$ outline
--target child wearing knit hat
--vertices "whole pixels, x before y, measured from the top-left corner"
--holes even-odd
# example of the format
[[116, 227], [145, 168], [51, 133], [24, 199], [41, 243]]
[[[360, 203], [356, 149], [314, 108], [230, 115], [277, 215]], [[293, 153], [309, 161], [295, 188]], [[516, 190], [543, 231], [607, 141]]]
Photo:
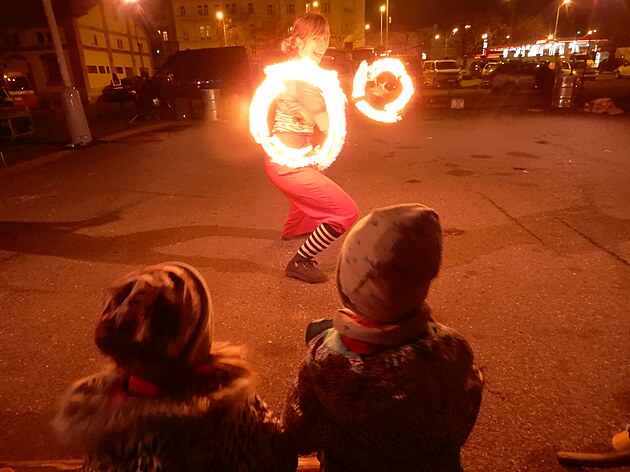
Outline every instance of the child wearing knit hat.
[[288, 431], [295, 439], [300, 454], [319, 452], [325, 472], [350, 471], [375, 472], [461, 471], [460, 450], [474, 426], [482, 397], [482, 375], [473, 363], [473, 353], [467, 341], [457, 332], [433, 320], [430, 308], [425, 301], [432, 279], [437, 275], [441, 259], [442, 235], [438, 216], [431, 208], [418, 204], [405, 204], [378, 209], [358, 222], [348, 234], [341, 250], [337, 274], [337, 286], [344, 307], [330, 320], [313, 323], [307, 331], [308, 348], [286, 402], [282, 418]]
[[294, 471], [297, 465], [297, 456], [277, 420], [253, 391], [254, 379], [251, 366], [243, 358], [242, 348], [212, 342], [212, 302], [204, 279], [195, 268], [180, 262], [170, 262], [143, 268], [127, 275], [112, 286], [95, 330], [95, 341], [98, 348], [113, 361], [109, 367], [75, 383], [65, 395], [53, 425], [60, 439], [83, 453], [86, 458], [83, 471], [176, 472], [206, 470], [237, 471]]

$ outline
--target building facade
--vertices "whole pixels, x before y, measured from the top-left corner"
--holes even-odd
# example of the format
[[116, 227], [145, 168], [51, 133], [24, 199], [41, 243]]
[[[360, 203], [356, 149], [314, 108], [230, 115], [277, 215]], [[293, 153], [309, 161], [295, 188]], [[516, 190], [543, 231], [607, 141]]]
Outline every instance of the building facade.
[[[127, 4], [121, 0], [97, 0], [79, 16], [59, 14], [55, 11], [62, 43], [72, 82], [85, 100], [96, 101], [101, 94], [104, 87], [110, 84], [114, 73], [120, 78], [138, 76], [144, 73], [151, 74], [154, 70], [152, 45], [154, 38], [139, 18], [142, 13], [137, 5]], [[63, 89], [63, 83], [47, 22], [40, 20], [38, 24], [3, 26], [0, 31], [0, 66], [2, 70], [22, 72], [28, 76], [40, 98], [40, 103], [54, 103]]]
[[328, 17], [331, 27], [331, 47], [342, 49], [351, 49], [365, 44], [365, 0], [330, 0], [305, 2], [293, 0], [228, 0], [229, 3], [210, 0], [158, 0], [148, 11], [161, 34], [164, 43], [162, 48], [167, 55], [175, 50], [241, 45], [246, 47], [254, 60], [261, 51], [277, 48], [289, 29], [296, 17], [308, 11], [317, 11]]

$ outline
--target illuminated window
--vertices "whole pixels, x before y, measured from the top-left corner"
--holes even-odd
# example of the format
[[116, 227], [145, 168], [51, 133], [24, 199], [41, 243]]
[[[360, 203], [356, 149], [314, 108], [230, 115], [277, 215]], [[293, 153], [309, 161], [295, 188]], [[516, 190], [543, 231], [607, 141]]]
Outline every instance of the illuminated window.
[[164, 30], [163, 29], [161, 33], [163, 41], [167, 41], [169, 40], [168, 37], [168, 31]]

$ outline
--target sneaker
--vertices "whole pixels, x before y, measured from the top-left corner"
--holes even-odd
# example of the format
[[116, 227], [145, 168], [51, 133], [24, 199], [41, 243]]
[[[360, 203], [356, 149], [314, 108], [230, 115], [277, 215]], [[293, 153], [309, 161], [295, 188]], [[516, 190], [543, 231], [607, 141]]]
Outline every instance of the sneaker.
[[285, 274], [289, 277], [293, 277], [308, 283], [314, 284], [327, 282], [328, 278], [324, 273], [315, 267], [316, 261], [308, 259], [296, 254], [288, 264], [285, 270]]

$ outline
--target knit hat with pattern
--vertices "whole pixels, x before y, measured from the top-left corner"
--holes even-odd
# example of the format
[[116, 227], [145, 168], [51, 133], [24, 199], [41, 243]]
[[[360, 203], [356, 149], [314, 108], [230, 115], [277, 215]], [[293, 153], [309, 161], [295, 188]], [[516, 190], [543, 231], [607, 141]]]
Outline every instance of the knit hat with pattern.
[[376, 209], [359, 221], [349, 232], [342, 246], [337, 275], [337, 285], [344, 306], [366, 320], [379, 323], [392, 323], [421, 308], [431, 280], [437, 275], [441, 261], [442, 235], [438, 216], [432, 209], [420, 204], [402, 204]]
[[202, 276], [195, 268], [180, 262], [168, 262], [146, 267], [125, 276], [111, 287], [104, 309], [99, 318], [95, 332], [95, 341], [99, 349], [123, 367], [133, 366], [158, 366], [162, 364], [170, 369], [189, 369], [207, 360], [212, 342], [212, 305], [208, 289]]

